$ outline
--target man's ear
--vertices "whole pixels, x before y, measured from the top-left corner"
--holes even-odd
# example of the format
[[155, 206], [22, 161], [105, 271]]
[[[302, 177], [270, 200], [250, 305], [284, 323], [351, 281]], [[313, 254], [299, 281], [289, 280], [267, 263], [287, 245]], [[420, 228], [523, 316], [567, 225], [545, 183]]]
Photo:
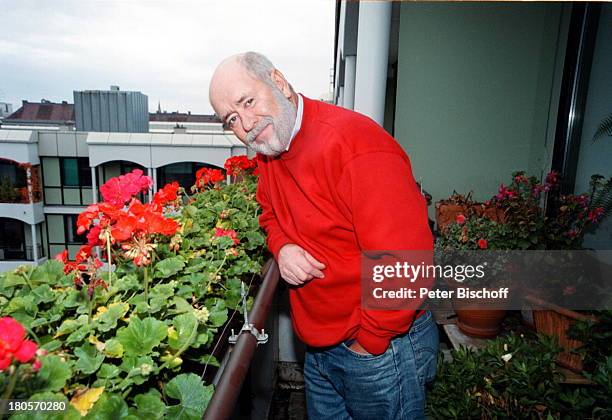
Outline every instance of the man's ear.
[[271, 78], [275, 85], [280, 89], [284, 96], [288, 99], [292, 96], [292, 90], [289, 84], [281, 72], [277, 69], [273, 69], [271, 74]]

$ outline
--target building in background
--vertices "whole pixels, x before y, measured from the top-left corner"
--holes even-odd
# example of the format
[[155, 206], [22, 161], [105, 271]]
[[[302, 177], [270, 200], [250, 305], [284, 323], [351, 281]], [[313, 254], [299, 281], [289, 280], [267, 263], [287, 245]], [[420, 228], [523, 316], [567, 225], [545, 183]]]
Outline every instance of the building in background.
[[42, 128], [55, 130], [60, 129], [73, 129], [75, 124], [75, 114], [73, 105], [65, 101], [56, 103], [43, 99], [39, 102], [22, 101], [22, 106], [13, 113], [6, 117], [2, 122], [3, 128], [8, 128], [16, 126], [22, 129], [27, 128]]
[[[434, 202], [449, 196], [455, 191], [463, 194], [473, 190], [476, 201], [492, 197], [502, 182], [507, 182], [514, 171], [522, 170], [541, 177], [553, 168], [563, 174], [563, 190], [567, 193], [587, 191], [590, 175], [598, 173], [608, 177], [612, 176], [612, 142], [609, 137], [593, 143], [592, 139], [600, 121], [612, 112], [612, 3], [493, 3], [489, 4], [337, 1], [334, 79], [334, 103], [370, 116], [394, 136], [410, 156], [415, 177], [432, 196]], [[598, 249], [612, 249], [612, 219], [608, 219], [594, 235], [587, 236], [584, 245]]]
[[[202, 167], [222, 168], [226, 158], [247, 153], [245, 146], [229, 132], [225, 132], [219, 122], [212, 116], [175, 113], [146, 114], [147, 122], [151, 118], [151, 130], [146, 132], [84, 131], [77, 128], [81, 108], [89, 114], [87, 124], [97, 121], [106, 123], [111, 114], [89, 105], [106, 100], [112, 105], [113, 97], [97, 91], [86, 91], [80, 95], [81, 107], [66, 103], [57, 104], [45, 100], [38, 103], [23, 102], [22, 107], [11, 115], [0, 129], [0, 271], [6, 271], [23, 264], [38, 264], [67, 249], [72, 258], [86, 239], [77, 233], [76, 221], [79, 213], [88, 205], [100, 199], [98, 187], [112, 177], [124, 174], [138, 168], [154, 179], [153, 192], [141, 199], [148, 200], [157, 189], [170, 182], [176, 181], [188, 190], [194, 183], [196, 170]], [[142, 126], [142, 117], [126, 111], [126, 119], [130, 115], [141, 122], [132, 126]], [[138, 92], [130, 92], [134, 98], [147, 98]], [[128, 97], [117, 94], [116, 100]]]
[[128, 91], [121, 91], [118, 86], [111, 86], [108, 91], [98, 90], [73, 91], [76, 122], [77, 131], [102, 132], [120, 132], [145, 133], [149, 131], [148, 97], [140, 92]]
[[12, 113], [13, 107], [12, 109], [12, 104], [3, 102], [0, 102], [0, 123], [6, 117], [7, 117]]

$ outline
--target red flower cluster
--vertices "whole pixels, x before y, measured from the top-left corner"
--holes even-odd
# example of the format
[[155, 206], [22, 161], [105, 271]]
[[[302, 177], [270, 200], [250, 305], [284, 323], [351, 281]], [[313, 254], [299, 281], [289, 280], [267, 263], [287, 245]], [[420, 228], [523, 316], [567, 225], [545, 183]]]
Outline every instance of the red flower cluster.
[[178, 193], [179, 185], [177, 182], [175, 182], [168, 184], [161, 189], [157, 191], [152, 202], [157, 210], [161, 211], [166, 204], [173, 202], [178, 198]]
[[478, 248], [479, 247], [481, 249], [487, 249], [488, 247], [488, 241], [485, 239], [482, 238], [477, 241]]
[[[68, 256], [68, 251], [65, 250], [54, 258], [64, 264], [64, 274], [73, 274], [75, 287], [80, 290], [87, 285], [87, 291], [90, 298], [92, 297], [96, 287], [101, 287], [108, 289], [107, 283], [98, 277], [98, 271], [103, 265], [101, 261], [91, 253], [92, 249], [91, 245], [85, 245], [80, 248], [75, 257], [75, 261], [69, 261]], [[87, 284], [85, 279], [88, 279]]]
[[227, 159], [224, 165], [228, 175], [233, 176], [239, 175], [243, 173], [247, 173], [252, 170], [255, 175], [258, 164], [257, 157], [250, 159], [245, 155], [241, 155], [239, 156], [235, 156]]
[[455, 219], [456, 223], [460, 225], [466, 222], [466, 217], [462, 214], [458, 214]]
[[[151, 253], [156, 245], [151, 243], [151, 235], [158, 234], [169, 236], [174, 235], [180, 226], [175, 220], [164, 217], [163, 212], [165, 205], [178, 199], [179, 184], [175, 182], [167, 185], [156, 193], [151, 204], [144, 204], [131, 196], [143, 191], [144, 187], [148, 188], [150, 184], [150, 178], [142, 176], [142, 171], [136, 170], [129, 174], [119, 177], [119, 180], [113, 179], [103, 186], [109, 195], [104, 195], [105, 199], [109, 198], [113, 202], [104, 202], [88, 206], [86, 210], [79, 215], [77, 222], [79, 235], [89, 230], [87, 237], [89, 246], [100, 246], [107, 245], [107, 240], [112, 243], [121, 242], [121, 248], [127, 251], [125, 255], [137, 265], [148, 265], [151, 260]], [[117, 188], [125, 188], [122, 192], [115, 191]], [[124, 204], [131, 198], [128, 207]]]
[[150, 177], [143, 175], [143, 171], [139, 169], [135, 169], [130, 173], [113, 178], [100, 187], [100, 191], [105, 202], [106, 202], [115, 206], [121, 206], [131, 200], [131, 198], [141, 192], [147, 191], [152, 186], [152, 181]]
[[603, 216], [604, 214], [604, 208], [602, 207], [597, 207], [589, 211], [588, 218], [591, 223], [598, 223]]
[[517, 193], [513, 190], [508, 188], [502, 184], [499, 189], [498, 194], [494, 197], [498, 200], [511, 199], [517, 197]]
[[[3, 371], [9, 367], [14, 359], [21, 363], [26, 363], [33, 359], [36, 354], [37, 346], [34, 342], [25, 339], [25, 331], [22, 325], [14, 319], [10, 317], [0, 318], [0, 371]], [[36, 371], [40, 366], [40, 362], [36, 361], [34, 367]]]
[[235, 245], [239, 244], [239, 239], [237, 238], [237, 234], [235, 230], [231, 229], [226, 229], [218, 228], [219, 227], [215, 228], [215, 232], [214, 236], [217, 237], [228, 237], [233, 240]]
[[205, 168], [200, 168], [196, 173], [196, 180], [195, 187], [201, 189], [205, 188], [210, 183], [214, 184], [224, 181], [225, 177], [222, 171], [217, 169]]

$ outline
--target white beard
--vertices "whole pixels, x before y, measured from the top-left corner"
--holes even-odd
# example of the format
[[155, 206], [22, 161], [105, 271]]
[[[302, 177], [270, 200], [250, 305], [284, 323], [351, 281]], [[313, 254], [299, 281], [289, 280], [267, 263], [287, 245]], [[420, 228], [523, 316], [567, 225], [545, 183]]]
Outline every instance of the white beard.
[[[273, 91], [274, 97], [280, 109], [280, 114], [277, 118], [267, 117], [263, 118], [248, 134], [245, 141], [248, 146], [258, 153], [269, 156], [276, 156], [287, 150], [288, 145], [291, 140], [291, 136], [295, 122], [297, 110], [293, 103], [282, 95], [282, 93], [277, 87], [273, 87]], [[255, 138], [271, 123], [273, 132], [267, 141], [260, 143], [255, 143]]]

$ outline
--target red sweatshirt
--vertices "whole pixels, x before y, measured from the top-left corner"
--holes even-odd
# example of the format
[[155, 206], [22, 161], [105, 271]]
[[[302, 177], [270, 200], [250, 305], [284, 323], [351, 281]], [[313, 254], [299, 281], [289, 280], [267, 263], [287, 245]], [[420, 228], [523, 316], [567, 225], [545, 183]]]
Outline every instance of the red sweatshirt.
[[300, 339], [308, 345], [318, 347], [334, 345], [353, 337], [370, 353], [379, 354], [385, 351], [391, 338], [408, 330], [415, 316], [415, 311], [370, 311], [361, 309], [360, 260], [362, 250], [432, 250], [433, 242], [427, 219], [426, 204], [415, 183], [407, 155], [394, 139], [372, 120], [358, 113], [304, 97], [304, 111], [300, 130], [291, 143], [289, 150], [276, 157], [260, 156], [260, 175], [257, 198], [263, 210], [260, 221], [268, 236], [268, 247], [277, 259], [281, 247], [288, 243], [298, 244], [326, 266], [323, 279], [314, 279], [302, 286], [290, 288], [290, 304], [294, 329]]

